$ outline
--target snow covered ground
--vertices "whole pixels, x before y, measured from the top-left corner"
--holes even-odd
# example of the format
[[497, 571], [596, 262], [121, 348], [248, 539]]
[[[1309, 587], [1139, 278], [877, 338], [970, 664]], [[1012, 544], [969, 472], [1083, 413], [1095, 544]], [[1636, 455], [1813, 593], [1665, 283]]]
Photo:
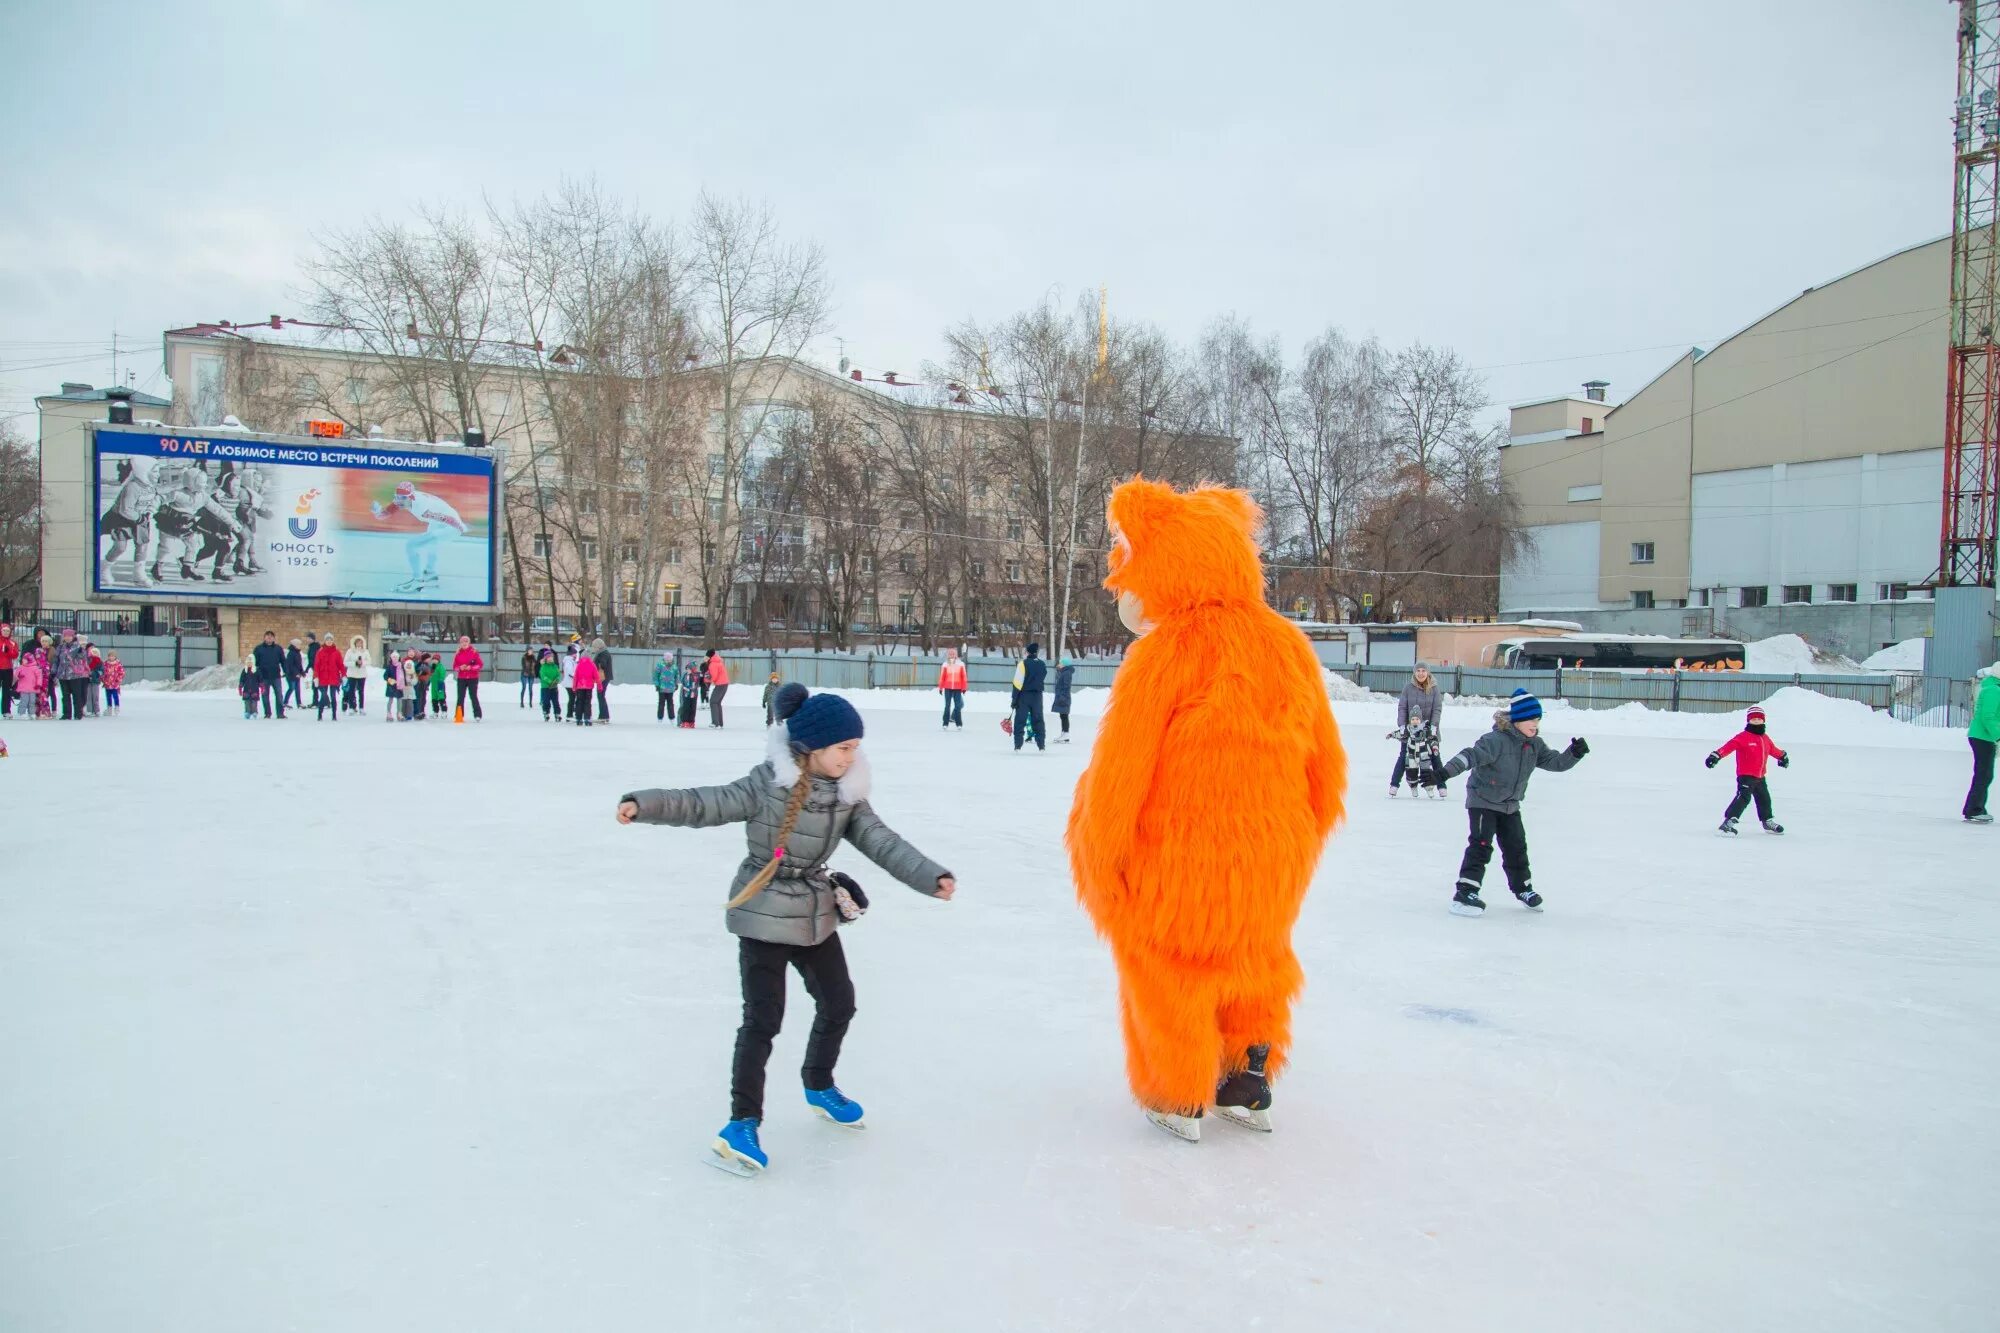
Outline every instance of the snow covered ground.
[[[877, 906], [845, 934], [861, 1002], [839, 1077], [869, 1111], [859, 1135], [809, 1121], [793, 1081], [810, 1007], [798, 987], [772, 1067], [767, 1178], [740, 1182], [699, 1160], [723, 1113], [738, 984], [718, 905], [742, 835], [615, 826], [612, 801], [630, 786], [733, 779], [756, 760], [760, 732], [656, 729], [647, 691], [620, 687], [610, 729], [541, 726], [501, 697], [482, 726], [242, 722], [233, 696], [134, 691], [115, 722], [6, 724], [0, 787], [8, 853], [0, 903], [0, 1328], [28, 1333], [742, 1329], [1990, 1330], [2000, 1307], [1996, 1031], [2000, 1031], [1999, 831], [1956, 819], [1969, 764], [1962, 733], [1918, 730], [1793, 690], [1771, 701], [1772, 733], [1797, 759], [1772, 781], [1787, 837], [1714, 833], [1731, 780], [1699, 763], [1733, 719], [1554, 709], [1547, 734], [1593, 740], [1582, 768], [1536, 777], [1526, 812], [1545, 916], [1500, 902], [1480, 921], [1444, 911], [1465, 828], [1459, 803], [1387, 801], [1389, 703], [1336, 704], [1356, 767], [1349, 822], [1333, 843], [1296, 936], [1310, 981], [1268, 1139], [1215, 1122], [1196, 1146], [1147, 1126], [1124, 1093], [1111, 964], [1072, 901], [1059, 834], [1101, 697], [1080, 698], [1077, 745], [1015, 756], [997, 729], [997, 696], [973, 695], [964, 733], [939, 734], [927, 695], [864, 698], [882, 815], [962, 876], [954, 904], [913, 896], [850, 857]], [[1445, 740], [1455, 749], [1486, 726], [1482, 710], [1450, 710]]]

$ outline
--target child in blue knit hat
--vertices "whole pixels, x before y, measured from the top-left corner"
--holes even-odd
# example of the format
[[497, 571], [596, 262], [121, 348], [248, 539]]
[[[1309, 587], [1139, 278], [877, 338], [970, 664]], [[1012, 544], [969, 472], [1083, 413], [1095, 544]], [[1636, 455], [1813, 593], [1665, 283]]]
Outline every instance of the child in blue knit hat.
[[797, 968], [817, 1007], [802, 1071], [806, 1104], [812, 1112], [838, 1126], [861, 1129], [863, 1108], [834, 1085], [833, 1072], [856, 1000], [837, 929], [868, 906], [855, 881], [826, 867], [843, 839], [917, 892], [948, 901], [955, 893], [955, 878], [884, 825], [869, 803], [869, 773], [859, 747], [865, 728], [854, 706], [836, 695], [812, 695], [794, 682], [776, 692], [767, 761], [727, 787], [632, 792], [618, 802], [617, 820], [694, 827], [746, 823], [748, 850], [732, 884], [725, 925], [737, 937], [744, 1008], [735, 1046], [729, 1121], [711, 1145], [711, 1163], [738, 1175], [753, 1175], [769, 1166], [760, 1138], [766, 1065], [784, 1014], [787, 968]]
[[1494, 728], [1444, 766], [1447, 778], [1471, 770], [1466, 799], [1470, 828], [1468, 847], [1463, 857], [1450, 910], [1457, 915], [1478, 916], [1485, 910], [1479, 891], [1497, 838], [1509, 887], [1524, 907], [1542, 911], [1544, 899], [1533, 889], [1520, 807], [1531, 775], [1538, 768], [1561, 772], [1574, 767], [1590, 750], [1583, 737], [1573, 738], [1566, 750], [1555, 751], [1538, 737], [1543, 705], [1523, 687], [1515, 689], [1505, 709], [1496, 712]]

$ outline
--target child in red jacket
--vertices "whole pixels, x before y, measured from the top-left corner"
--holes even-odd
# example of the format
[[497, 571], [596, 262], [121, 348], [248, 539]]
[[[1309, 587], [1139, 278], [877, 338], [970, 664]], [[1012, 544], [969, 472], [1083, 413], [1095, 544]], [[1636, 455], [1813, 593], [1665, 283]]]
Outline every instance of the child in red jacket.
[[1712, 770], [1724, 756], [1734, 754], [1737, 766], [1737, 790], [1725, 812], [1720, 831], [1726, 834], [1737, 834], [1738, 819], [1754, 798], [1761, 826], [1769, 833], [1782, 834], [1785, 829], [1772, 818], [1772, 803], [1766, 779], [1767, 765], [1774, 759], [1780, 768], [1789, 766], [1789, 756], [1766, 735], [1766, 716], [1760, 706], [1748, 709], [1745, 728], [1705, 758], [1705, 765]]

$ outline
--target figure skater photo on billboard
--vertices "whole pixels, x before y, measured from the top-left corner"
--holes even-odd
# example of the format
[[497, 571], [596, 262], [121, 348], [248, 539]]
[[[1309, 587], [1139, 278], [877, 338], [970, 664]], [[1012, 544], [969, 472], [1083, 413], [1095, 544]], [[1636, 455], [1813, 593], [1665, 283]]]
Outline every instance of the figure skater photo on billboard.
[[441, 542], [448, 537], [466, 535], [467, 526], [453, 507], [438, 497], [419, 490], [410, 480], [397, 482], [391, 503], [385, 506], [377, 500], [370, 505], [377, 520], [391, 520], [400, 510], [424, 526], [424, 531], [409, 538], [405, 549], [411, 577], [394, 590], [401, 595], [436, 589], [439, 585], [438, 554]]

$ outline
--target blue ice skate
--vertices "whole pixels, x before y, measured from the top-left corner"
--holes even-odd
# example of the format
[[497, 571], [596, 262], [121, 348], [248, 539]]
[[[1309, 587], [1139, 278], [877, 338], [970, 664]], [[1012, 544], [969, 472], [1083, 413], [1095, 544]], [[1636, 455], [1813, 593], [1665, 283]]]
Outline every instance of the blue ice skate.
[[755, 1119], [738, 1119], [726, 1124], [711, 1145], [711, 1164], [732, 1174], [748, 1177], [760, 1174], [768, 1165], [768, 1156], [761, 1147], [758, 1136], [759, 1121]]
[[853, 1129], [866, 1128], [862, 1121], [863, 1107], [843, 1094], [835, 1085], [822, 1090], [805, 1089], [805, 1101], [816, 1113], [842, 1127]]

